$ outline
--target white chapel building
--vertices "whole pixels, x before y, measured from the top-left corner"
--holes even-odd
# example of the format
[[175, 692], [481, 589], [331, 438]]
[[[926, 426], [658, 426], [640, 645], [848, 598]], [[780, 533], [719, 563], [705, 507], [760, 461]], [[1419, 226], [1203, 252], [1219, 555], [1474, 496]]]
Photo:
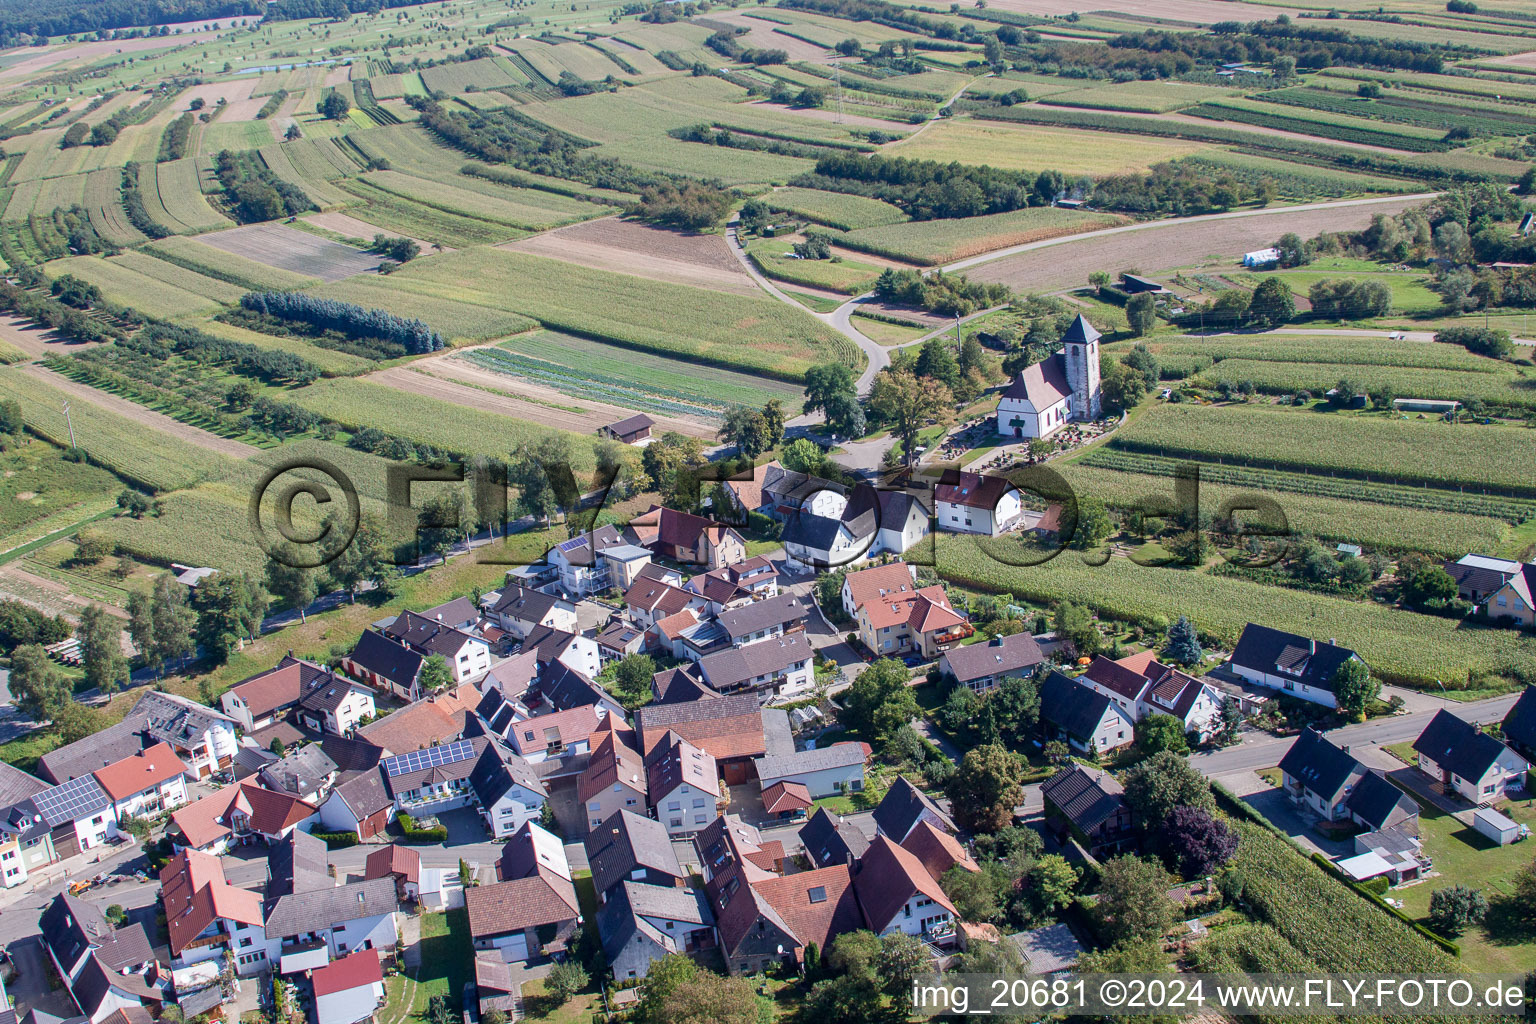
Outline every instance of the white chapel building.
[[1000, 398], [997, 410], [997, 433], [1007, 438], [1024, 439], [1049, 436], [1070, 420], [1089, 421], [1098, 419], [1102, 413], [1098, 339], [1102, 336], [1082, 315], [1078, 315], [1061, 339], [1065, 347], [1048, 358], [1021, 371]]

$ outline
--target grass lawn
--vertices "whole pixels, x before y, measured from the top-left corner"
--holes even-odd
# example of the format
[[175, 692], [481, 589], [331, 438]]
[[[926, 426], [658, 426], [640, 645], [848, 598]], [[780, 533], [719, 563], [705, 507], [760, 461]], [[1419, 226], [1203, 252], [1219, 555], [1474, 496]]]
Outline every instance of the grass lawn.
[[443, 913], [429, 913], [421, 916], [420, 965], [413, 975], [409, 972], [386, 980], [386, 1004], [377, 1017], [381, 1024], [405, 1024], [411, 1019], [425, 1019], [431, 997], [444, 995], [455, 1010], [460, 1010], [463, 985], [472, 978], [474, 956], [466, 911], [460, 908]]
[[813, 311], [821, 313], [831, 312], [839, 307], [843, 302], [836, 300], [787, 289], [782, 289], [785, 293]]
[[1282, 774], [1278, 767], [1261, 770], [1255, 773], [1269, 785], [1274, 788], [1282, 788], [1283, 784]]
[[[1482, 889], [1492, 905], [1487, 920], [1455, 938], [1462, 950], [1462, 962], [1467, 970], [1486, 972], [1525, 972], [1536, 968], [1536, 930], [1515, 920], [1508, 902], [1516, 872], [1531, 864], [1536, 851], [1529, 842], [1499, 847], [1451, 815], [1421, 804], [1420, 824], [1425, 853], [1432, 859], [1441, 876], [1392, 893], [1405, 903], [1404, 912], [1417, 919], [1426, 918], [1432, 892], [1459, 883]], [[1536, 827], [1536, 798], [1505, 803], [1496, 809], [1517, 822]]]
[[1383, 750], [1410, 766], [1417, 764], [1417, 756], [1412, 747], [1412, 741], [1405, 741], [1400, 743], [1382, 746]]
[[930, 329], [925, 327], [911, 327], [875, 319], [855, 313], [853, 318], [857, 321], [853, 324], [859, 331], [882, 346], [890, 347], [907, 344], [929, 333]]
[[543, 980], [533, 980], [522, 986], [527, 1020], [549, 1021], [555, 1024], [589, 1024], [594, 1014], [601, 1010], [601, 993], [597, 991], [587, 991], [579, 993], [563, 1004], [555, 1005], [553, 998], [546, 994]]

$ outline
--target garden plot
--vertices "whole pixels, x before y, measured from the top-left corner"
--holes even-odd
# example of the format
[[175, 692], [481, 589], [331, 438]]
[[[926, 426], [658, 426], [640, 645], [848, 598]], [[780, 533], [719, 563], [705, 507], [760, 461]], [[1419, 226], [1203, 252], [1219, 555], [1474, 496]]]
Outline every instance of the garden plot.
[[563, 228], [506, 244], [502, 248], [535, 254], [599, 269], [750, 296], [759, 294], [756, 286], [720, 235], [695, 235], [661, 229], [612, 217]]
[[379, 257], [359, 249], [274, 223], [263, 223], [244, 226], [201, 236], [199, 241], [219, 249], [274, 267], [330, 282], [374, 270], [379, 265]]

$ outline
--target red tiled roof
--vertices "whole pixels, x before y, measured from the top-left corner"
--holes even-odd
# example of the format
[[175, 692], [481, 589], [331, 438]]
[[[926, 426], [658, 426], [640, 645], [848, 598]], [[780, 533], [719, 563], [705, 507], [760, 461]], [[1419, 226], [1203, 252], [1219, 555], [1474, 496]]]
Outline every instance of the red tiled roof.
[[159, 875], [170, 947], [173, 954], [178, 955], [214, 921], [224, 919], [254, 926], [263, 924], [261, 897], [258, 893], [230, 885], [225, 877], [221, 861], [215, 856], [185, 848], [171, 858]]
[[875, 838], [861, 859], [856, 884], [858, 897], [871, 928], [878, 933], [885, 929], [904, 905], [915, 895], [920, 893], [955, 915], [954, 906], [939, 885], [916, 856], [894, 843], [887, 836], [881, 835]]
[[1156, 651], [1150, 649], [1145, 651], [1115, 660], [1114, 663], [1140, 675], [1146, 675], [1149, 665], [1156, 661], [1157, 655]]
[[250, 782], [243, 782], [236, 786], [217, 791], [172, 812], [172, 819], [192, 848], [201, 848], [231, 833], [229, 818], [231, 811], [238, 809], [246, 813], [253, 829], [268, 835], [276, 835], [315, 814], [319, 808], [297, 797], [268, 790]]
[[847, 574], [844, 581], [855, 608], [861, 607], [867, 603], [883, 596], [914, 592], [916, 588], [910, 569], [904, 562], [897, 561], [889, 564], [861, 570]]
[[878, 596], [862, 605], [872, 627], [877, 629], [893, 625], [906, 624], [919, 633], [951, 628], [966, 621], [950, 607], [946, 593], [941, 586], [935, 585], [926, 588]]
[[620, 731], [614, 728], [614, 716], [609, 715], [590, 736], [592, 746], [587, 767], [578, 779], [578, 798], [583, 803], [617, 783], [644, 795], [648, 789], [647, 773], [639, 753], [633, 748], [634, 732], [628, 729]]
[[656, 622], [656, 630], [669, 641], [675, 640], [682, 631], [698, 623], [699, 619], [696, 613], [690, 608], [664, 617]]
[[813, 941], [824, 950], [837, 935], [860, 929], [862, 924], [854, 894], [852, 879], [847, 865], [837, 865], [751, 883], [759, 898], [776, 912], [789, 927], [803, 948]]
[[798, 782], [779, 781], [762, 790], [762, 799], [765, 811], [771, 814], [807, 809], [813, 804], [806, 785]]
[[365, 880], [369, 880], [396, 875], [402, 876], [406, 882], [419, 884], [420, 870], [420, 855], [415, 849], [397, 844], [391, 844], [370, 853], [365, 862]]
[[378, 952], [372, 948], [354, 952], [323, 967], [314, 970], [311, 975], [314, 993], [318, 997], [383, 982], [383, 975]]
[[462, 734], [467, 714], [478, 705], [481, 695], [473, 685], [463, 684], [455, 690], [448, 690], [415, 702], [358, 730], [358, 736], [394, 755], [402, 754], [457, 739]]
[[154, 787], [189, 771], [168, 744], [160, 742], [135, 755], [120, 760], [93, 773], [98, 783], [114, 801], [122, 800]]
[[[284, 659], [276, 668], [249, 677], [230, 689], [246, 706], [253, 718], [260, 718], [276, 710], [297, 702], [302, 694], [306, 665], [303, 661]], [[320, 669], [311, 667], [311, 671], [318, 673]]]
[[545, 751], [550, 742], [549, 731], [554, 729], [560, 743], [567, 746], [589, 738], [600, 723], [596, 705], [580, 705], [566, 710], [538, 716], [514, 723], [507, 737], [517, 752], [524, 755]]
[[979, 867], [961, 843], [955, 838], [924, 819], [918, 823], [901, 843], [901, 847], [918, 859], [933, 878], [938, 881], [946, 871], [958, 864], [970, 871], [979, 871]]

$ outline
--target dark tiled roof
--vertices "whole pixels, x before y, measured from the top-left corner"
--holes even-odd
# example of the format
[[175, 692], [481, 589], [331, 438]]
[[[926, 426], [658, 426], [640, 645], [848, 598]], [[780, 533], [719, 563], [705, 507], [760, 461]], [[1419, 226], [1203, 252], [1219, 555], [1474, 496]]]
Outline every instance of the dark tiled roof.
[[1231, 657], [1232, 664], [1259, 671], [1290, 676], [1307, 685], [1325, 692], [1333, 692], [1333, 677], [1341, 665], [1355, 655], [1350, 649], [1248, 622]]
[[1349, 810], [1360, 818], [1370, 831], [1380, 831], [1419, 814], [1418, 804], [1376, 771], [1368, 771], [1360, 780], [1347, 799], [1346, 804]]
[[1503, 721], [1502, 730], [1506, 739], [1521, 745], [1528, 751], [1536, 751], [1536, 685], [1529, 685], [1521, 694]]
[[1413, 744], [1413, 749], [1469, 782], [1478, 782], [1506, 750], [1501, 742], [1469, 723], [1441, 709]]
[[[756, 694], [746, 693], [723, 696], [715, 699], [645, 706], [635, 712], [636, 727], [643, 754], [648, 754], [667, 731], [671, 730], [718, 758], [734, 756], [759, 756], [765, 752], [762, 736], [762, 709]], [[750, 741], [750, 733], [757, 733], [755, 744]]]
[[40, 756], [37, 772], [41, 778], [56, 784], [84, 776], [139, 752], [143, 746], [142, 732], [147, 716], [131, 714], [122, 721], [76, 742], [60, 747]]
[[1040, 712], [1042, 719], [1052, 723], [1070, 735], [1085, 741], [1092, 736], [1112, 704], [1108, 698], [1053, 669], [1040, 686]]
[[947, 831], [956, 831], [953, 820], [929, 798], [903, 776], [890, 787], [872, 815], [881, 833], [891, 837], [894, 842], [900, 842], [926, 813], [932, 815]]
[[963, 683], [996, 675], [1027, 673], [1046, 659], [1034, 638], [1027, 633], [1020, 633], [986, 642], [957, 647], [947, 652], [944, 657], [956, 679]]
[[537, 623], [560, 603], [558, 598], [542, 592], [509, 584], [502, 589], [493, 609], [496, 613], [518, 620]]
[[467, 889], [466, 894], [466, 909], [472, 936], [479, 938], [495, 936], [528, 928], [574, 920], [579, 914], [577, 898], [571, 882], [551, 872], [542, 872], [533, 876]]
[[390, 806], [392, 801], [380, 770], [376, 767], [355, 771], [339, 779], [333, 790], [360, 821]]
[[1123, 789], [1113, 777], [1102, 771], [1091, 771], [1078, 764], [1074, 765], [1054, 775], [1042, 785], [1042, 795], [1059, 809], [1072, 823], [1085, 832], [1089, 832], [1121, 810], [1124, 805]]
[[782, 671], [810, 658], [813, 654], [807, 634], [794, 633], [712, 653], [704, 657], [698, 664], [704, 677], [714, 687], [728, 687], [768, 674]]
[[790, 625], [804, 620], [808, 614], [807, 602], [797, 594], [786, 592], [775, 597], [753, 602], [747, 605], [722, 612], [718, 617], [719, 622], [733, 639], [746, 636], [759, 631], [781, 625]]
[[816, 866], [826, 866], [836, 863], [848, 863], [861, 857], [869, 847], [869, 840], [855, 824], [834, 817], [824, 808], [819, 808], [805, 825], [799, 829], [798, 835], [808, 855]]
[[[858, 898], [869, 924], [878, 933], [887, 927], [911, 898], [918, 895], [926, 897], [954, 914], [955, 908], [934, 878], [919, 859], [886, 836], [876, 837], [860, 861], [855, 883]], [[789, 876], [796, 879], [802, 875]]]
[[352, 691], [367, 692], [362, 686], [326, 672], [326, 674], [312, 678], [305, 683], [299, 703], [303, 708], [320, 713], [333, 713], [347, 698]]
[[267, 904], [265, 930], [268, 937], [289, 936], [331, 928], [352, 921], [378, 916], [397, 911], [399, 906], [393, 879], [381, 878], [321, 888], [280, 896]]
[[423, 659], [422, 655], [378, 632], [367, 630], [362, 633], [356, 645], [348, 658], [359, 666], [383, 678], [403, 686], [409, 686], [418, 675]]
[[384, 628], [384, 634], [415, 649], [429, 654], [441, 654], [452, 660], [465, 645], [474, 641], [485, 642], [464, 631], [413, 612], [404, 611], [392, 624]]
[[133, 708], [133, 714], [145, 716], [145, 729], [152, 740], [168, 743], [181, 749], [186, 749], [191, 745], [202, 743], [205, 734], [221, 723], [230, 728], [234, 727], [234, 720], [222, 713], [184, 697], [163, 691], [146, 691]]
[[596, 891], [602, 893], [630, 876], [632, 871], [643, 868], [682, 879], [683, 874], [668, 832], [661, 822], [620, 809], [586, 836], [584, 841]]
[[1308, 788], [1333, 804], [1347, 785], [1364, 773], [1364, 768], [1353, 756], [1330, 742], [1322, 734], [1307, 728], [1295, 741], [1282, 759], [1279, 766], [1283, 772], [1301, 781]]
[[717, 698], [721, 696], [718, 692], [694, 676], [682, 667], [674, 667], [656, 673], [653, 679], [653, 692], [656, 696], [654, 703], [659, 705], [680, 703]]
[[654, 420], [646, 414], [641, 413], [620, 420], [608, 425], [605, 429], [616, 435], [625, 435], [654, 427]]
[[48, 788], [49, 784], [5, 762], [0, 762], [0, 807], [9, 807]]
[[935, 489], [935, 496], [937, 501], [992, 511], [1008, 492], [1014, 489], [1014, 485], [1004, 477], [951, 470], [945, 471]]

